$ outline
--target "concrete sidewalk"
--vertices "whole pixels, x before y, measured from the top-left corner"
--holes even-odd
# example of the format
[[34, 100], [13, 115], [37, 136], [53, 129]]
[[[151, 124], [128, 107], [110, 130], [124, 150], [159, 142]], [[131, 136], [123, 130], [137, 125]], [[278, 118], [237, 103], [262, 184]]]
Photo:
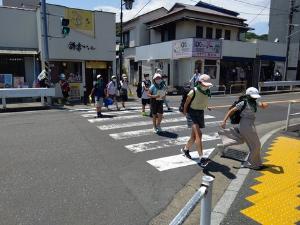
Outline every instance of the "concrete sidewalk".
[[[174, 198], [163, 212], [151, 221], [149, 225], [168, 225], [172, 220], [190, 199], [199, 188], [202, 180], [202, 175], [209, 175], [215, 178], [213, 186], [212, 207], [213, 210], [212, 215], [212, 225], [226, 224], [235, 225], [245, 224], [237, 219], [235, 221], [231, 221], [229, 216], [232, 211], [230, 211], [231, 207], [231, 203], [239, 201], [239, 198], [235, 198], [238, 194], [245, 180], [251, 172], [249, 169], [239, 169], [241, 162], [238, 160], [242, 160], [246, 155], [248, 148], [244, 145], [237, 147], [230, 149], [237, 160], [233, 160], [229, 158], [222, 158], [217, 155], [212, 163], [211, 163], [184, 186], [182, 190], [178, 192]], [[263, 149], [267, 149], [276, 136], [274, 136], [275, 131], [281, 131], [286, 121], [281, 121], [257, 126], [259, 137], [265, 139], [260, 141], [264, 143]], [[184, 224], [185, 225], [192, 225], [199, 224], [200, 212], [200, 204], [197, 206]], [[270, 132], [274, 133], [268, 139], [267, 136]], [[296, 119], [297, 123], [300, 123], [300, 119]], [[241, 209], [235, 209], [239, 212]], [[223, 220], [227, 222], [222, 223]], [[198, 170], [201, 170], [200, 166]], [[256, 222], [251, 224], [257, 224]]]

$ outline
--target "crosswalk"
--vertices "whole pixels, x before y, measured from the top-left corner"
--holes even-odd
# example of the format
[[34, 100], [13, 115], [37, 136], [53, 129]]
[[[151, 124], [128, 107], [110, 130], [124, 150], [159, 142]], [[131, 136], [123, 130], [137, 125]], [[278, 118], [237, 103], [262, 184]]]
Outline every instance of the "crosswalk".
[[[103, 111], [104, 117], [100, 118], [95, 118], [96, 113], [95, 108], [90, 107], [68, 110], [85, 119], [90, 123], [97, 127], [98, 131], [111, 137], [114, 142], [118, 142], [125, 150], [129, 151], [133, 154], [142, 154], [148, 152], [155, 152], [157, 156], [156, 158], [150, 158], [144, 161], [146, 164], [150, 165], [159, 171], [165, 171], [190, 166], [199, 163], [199, 157], [197, 151], [191, 152], [192, 160], [186, 158], [179, 152], [180, 148], [188, 141], [191, 130], [187, 128], [186, 119], [178, 110], [164, 112], [164, 118], [162, 122], [162, 126], [163, 132], [160, 134], [153, 134], [152, 119], [141, 115], [141, 106], [137, 105], [130, 105], [127, 110], [115, 111]], [[205, 115], [205, 119], [206, 129], [202, 138], [204, 149], [203, 153], [206, 157], [213, 151], [214, 147], [219, 140], [219, 137], [217, 131], [220, 121], [215, 116], [209, 115]], [[167, 156], [161, 153], [166, 152], [173, 152], [172, 155]]]

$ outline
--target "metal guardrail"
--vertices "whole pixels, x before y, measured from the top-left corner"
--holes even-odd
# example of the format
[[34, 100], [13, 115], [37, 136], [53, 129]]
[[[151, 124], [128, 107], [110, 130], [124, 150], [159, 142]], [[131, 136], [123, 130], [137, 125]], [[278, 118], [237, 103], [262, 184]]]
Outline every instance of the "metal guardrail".
[[[215, 85], [211, 88], [210, 89], [210, 90], [212, 94], [217, 93], [223, 93], [225, 96], [226, 90], [226, 86], [224, 85]], [[223, 90], [220, 90], [221, 89]]]
[[290, 101], [289, 103], [287, 115], [286, 125], [286, 129], [285, 129], [287, 132], [290, 125], [290, 117], [295, 116], [300, 116], [300, 112], [292, 113], [291, 112], [293, 103], [294, 104], [299, 104], [300, 102], [300, 101]]
[[4, 110], [6, 107], [6, 98], [15, 98], [34, 97], [41, 97], [41, 104], [44, 105], [44, 97], [54, 97], [55, 95], [55, 89], [53, 88], [3, 88], [5, 89], [0, 89], [0, 98], [2, 98], [2, 106]]
[[202, 179], [202, 183], [199, 189], [187, 203], [184, 207], [178, 214], [171, 222], [169, 225], [179, 225], [183, 224], [188, 217], [199, 202], [201, 201], [201, 210], [200, 221], [200, 225], [210, 225], [211, 223], [211, 218], [212, 196], [212, 189], [214, 178], [210, 176], [203, 176]]
[[[278, 91], [278, 87], [289, 87], [289, 91], [297, 90], [293, 87], [298, 86], [300, 86], [300, 81], [269, 81], [267, 82], [259, 82], [258, 84], [260, 93], [265, 92], [276, 92]], [[276, 88], [273, 90], [269, 90], [265, 91], [261, 89], [265, 87], [271, 87]], [[300, 91], [300, 88], [299, 89]]]
[[230, 87], [230, 94], [232, 94], [232, 88], [235, 87], [242, 87], [243, 92], [245, 89], [246, 91], [246, 83], [238, 83], [234, 84], [231, 84]]

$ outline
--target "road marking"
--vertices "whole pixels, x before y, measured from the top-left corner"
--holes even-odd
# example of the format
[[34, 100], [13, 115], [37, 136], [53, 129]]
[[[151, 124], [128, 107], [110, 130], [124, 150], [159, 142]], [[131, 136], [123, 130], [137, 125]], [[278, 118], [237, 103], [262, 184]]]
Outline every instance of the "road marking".
[[264, 158], [267, 160], [266, 165], [270, 164], [270, 167], [259, 172], [263, 174], [259, 177], [255, 178], [259, 183], [251, 187], [256, 193], [246, 198], [251, 204], [251, 206], [245, 209], [241, 210], [241, 213], [261, 224], [296, 224], [300, 218], [300, 211], [296, 209], [300, 205], [299, 197], [300, 185], [299, 187], [300, 173], [300, 166], [299, 162], [300, 154], [300, 140], [286, 137], [279, 137], [272, 143], [267, 152], [267, 156]]
[[[194, 152], [190, 152], [191, 158], [192, 156], [193, 160], [187, 158], [181, 154], [172, 156], [155, 159], [147, 161], [147, 162], [158, 170], [160, 171], [164, 171], [177, 168], [184, 167], [192, 165], [197, 165], [195, 164], [199, 163], [199, 156], [197, 151], [192, 151]], [[208, 157], [213, 148], [209, 149], [204, 149], [203, 151], [203, 155], [204, 157]]]
[[[152, 123], [151, 119], [146, 121], [132, 122], [116, 124], [110, 124], [99, 126], [97, 127], [101, 130], [107, 130], [118, 129], [130, 127], [135, 127], [140, 126], [151, 125]], [[161, 122], [164, 124], [165, 123], [174, 123], [179, 122], [186, 121], [186, 118], [184, 117], [178, 117], [174, 118], [165, 119]]]
[[[132, 138], [144, 136], [151, 135], [153, 134], [153, 128], [149, 129], [143, 129], [131, 131], [122, 132], [118, 133], [110, 134], [108, 135], [114, 139], [119, 140]], [[172, 126], [166, 127], [162, 127], [163, 131], [166, 132], [173, 132], [187, 130], [188, 128], [186, 124], [184, 125]], [[214, 124], [219, 124], [219, 121], [215, 121], [217, 122], [211, 122]]]
[[77, 109], [69, 110], [69, 112], [80, 112], [89, 111], [94, 109], [94, 110], [97, 108], [81, 108]]
[[[104, 116], [106, 115], [111, 116], [116, 115], [120, 115], [133, 114], [137, 112], [136, 110], [129, 111], [125, 110], [127, 111], [116, 111], [102, 112]], [[89, 113], [85, 114], [81, 114], [82, 117], [87, 118], [91, 118], [96, 116], [96, 112], [95, 110], [93, 114]]]
[[[156, 141], [151, 141], [134, 144], [124, 146], [126, 148], [134, 153], [138, 153], [153, 150], [167, 148], [186, 144], [190, 137], [188, 136], [184, 136], [186, 137], [180, 137], [175, 139], [171, 139]], [[203, 142], [216, 140], [220, 139], [218, 134], [216, 133], [213, 133], [209, 134], [203, 134], [202, 139]]]
[[[141, 115], [137, 114], [138, 115], [132, 115], [116, 117], [106, 118], [102, 118], [88, 119], [89, 122], [92, 123], [107, 121], [112, 120], [110, 121], [117, 120], [124, 120], [138, 118], [145, 118]], [[181, 113], [178, 111], [174, 111], [176, 112], [166, 112], [163, 114], [168, 116], [171, 115], [177, 115]], [[204, 118], [211, 119], [215, 118], [214, 116], [206, 115], [206, 117]]]

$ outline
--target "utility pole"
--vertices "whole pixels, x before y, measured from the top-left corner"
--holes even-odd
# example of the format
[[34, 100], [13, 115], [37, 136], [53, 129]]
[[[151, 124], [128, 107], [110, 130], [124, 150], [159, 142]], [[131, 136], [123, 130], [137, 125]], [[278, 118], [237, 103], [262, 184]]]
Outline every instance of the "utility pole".
[[119, 53], [119, 76], [117, 76], [118, 83], [122, 78], [123, 61], [123, 1], [121, 0], [121, 5], [120, 22], [120, 36]]
[[290, 0], [289, 15], [288, 28], [287, 41], [286, 58], [285, 69], [284, 78], [285, 82], [287, 79], [289, 63], [289, 55], [290, 49], [291, 35], [293, 28], [293, 18], [295, 10], [295, 0]]
[[49, 54], [48, 37], [48, 24], [47, 17], [46, 4], [46, 0], [42, 0], [41, 2], [42, 6], [42, 11], [43, 25], [44, 31], [43, 29], [44, 39], [44, 68], [46, 72], [46, 74], [50, 83], [51, 79], [49, 71], [50, 70], [49, 65]]

